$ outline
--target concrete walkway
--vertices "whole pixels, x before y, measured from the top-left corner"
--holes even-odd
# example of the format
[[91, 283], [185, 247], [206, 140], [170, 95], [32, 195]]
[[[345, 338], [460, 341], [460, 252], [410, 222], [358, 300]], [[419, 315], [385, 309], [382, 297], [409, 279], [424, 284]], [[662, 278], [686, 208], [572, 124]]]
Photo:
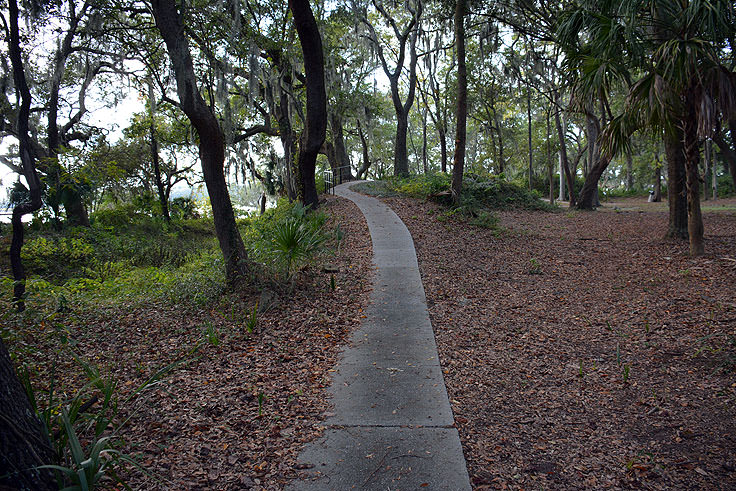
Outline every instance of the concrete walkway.
[[337, 187], [336, 193], [355, 202], [366, 217], [373, 244], [374, 263], [377, 269], [367, 317], [352, 338], [352, 347], [344, 352], [334, 374], [330, 390], [335, 415], [327, 418], [324, 437], [306, 447], [300, 456], [300, 463], [312, 465], [309, 478], [292, 484], [290, 490], [346, 490], [350, 489], [387, 490], [470, 490], [470, 484], [460, 442], [447, 396], [412, 239], [404, 224], [392, 210], [378, 200], [349, 191], [348, 183]]

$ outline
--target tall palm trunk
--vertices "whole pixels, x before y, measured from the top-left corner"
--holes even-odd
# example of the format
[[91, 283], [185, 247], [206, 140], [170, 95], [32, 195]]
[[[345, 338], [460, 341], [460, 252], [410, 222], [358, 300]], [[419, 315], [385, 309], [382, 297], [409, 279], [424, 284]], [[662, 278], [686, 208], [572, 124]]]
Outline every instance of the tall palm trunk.
[[[700, 183], [698, 170], [700, 155], [700, 144], [697, 133], [697, 121], [693, 103], [687, 105], [688, 113], [683, 123], [687, 198], [688, 226], [690, 255], [699, 256], [704, 254], [704, 229], [700, 201]], [[689, 93], [684, 100], [689, 101], [695, 100]]]
[[672, 132], [665, 132], [663, 137], [668, 176], [667, 182], [669, 213], [669, 224], [667, 238], [688, 239], [688, 214], [686, 189], [685, 156], [683, 145], [683, 134], [681, 128], [675, 127]]

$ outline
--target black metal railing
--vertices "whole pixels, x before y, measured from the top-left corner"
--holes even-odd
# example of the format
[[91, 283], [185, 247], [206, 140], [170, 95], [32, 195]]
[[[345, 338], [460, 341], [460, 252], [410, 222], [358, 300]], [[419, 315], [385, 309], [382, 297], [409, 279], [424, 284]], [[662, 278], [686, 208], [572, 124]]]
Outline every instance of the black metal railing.
[[[335, 187], [340, 184], [352, 180], [352, 175], [350, 170], [350, 166], [342, 166], [337, 168], [325, 170], [323, 173], [325, 185], [325, 193], [335, 194]], [[344, 172], [346, 168], [348, 172]]]

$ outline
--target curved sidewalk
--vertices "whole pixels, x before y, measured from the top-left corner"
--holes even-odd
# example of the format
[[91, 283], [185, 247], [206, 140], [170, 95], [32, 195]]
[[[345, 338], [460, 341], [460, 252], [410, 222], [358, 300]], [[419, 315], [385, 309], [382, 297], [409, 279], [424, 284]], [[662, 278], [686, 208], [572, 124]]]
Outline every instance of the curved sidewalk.
[[326, 429], [323, 437], [307, 446], [299, 457], [301, 463], [311, 466], [308, 478], [292, 483], [290, 490], [342, 490], [355, 489], [406, 490], [415, 489], [470, 490], [466, 465], [445, 387], [412, 239], [405, 225], [390, 208], [376, 199], [349, 191], [347, 183], [336, 188], [336, 193], [356, 203], [366, 218], [372, 239], [376, 275], [366, 318], [351, 339], [352, 346], [344, 351], [334, 374], [330, 391], [335, 413], [325, 421]]

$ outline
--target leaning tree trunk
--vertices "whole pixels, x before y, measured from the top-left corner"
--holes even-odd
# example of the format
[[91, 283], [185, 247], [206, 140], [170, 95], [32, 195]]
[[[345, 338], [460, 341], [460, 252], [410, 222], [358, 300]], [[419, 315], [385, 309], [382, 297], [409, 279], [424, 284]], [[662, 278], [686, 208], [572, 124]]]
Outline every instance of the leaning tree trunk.
[[577, 205], [577, 209], [582, 210], [592, 210], [596, 204], [598, 184], [601, 176], [608, 166], [611, 160], [601, 155], [598, 160], [589, 170], [582, 188], [578, 197]]
[[[54, 453], [43, 426], [36, 416], [24, 390], [14, 371], [11, 359], [2, 339], [0, 340], [0, 487], [12, 489], [58, 489], [54, 476], [49, 470], [40, 471], [37, 466], [55, 463]], [[20, 97], [20, 107], [18, 113], [18, 137], [23, 173], [30, 187], [31, 201], [17, 205], [13, 208], [12, 223], [13, 233], [10, 255], [15, 282], [14, 300], [19, 310], [24, 310], [25, 277], [20, 256], [23, 240], [22, 216], [41, 207], [40, 182], [36, 173], [34, 161], [31, 151], [28, 123], [30, 111], [31, 95], [26, 81], [20, 47], [20, 39], [18, 23], [18, 8], [16, 0], [8, 0], [9, 34], [8, 44], [15, 85]]]
[[[683, 122], [686, 178], [689, 246], [691, 256], [700, 256], [704, 254], [704, 230], [700, 200], [700, 182], [698, 170], [700, 155], [700, 144], [697, 133], [697, 121], [695, 112], [692, 108]], [[685, 99], [693, 100], [692, 96]], [[692, 103], [688, 107], [693, 108]]]
[[456, 141], [453, 165], [451, 188], [452, 200], [455, 205], [459, 205], [461, 194], [465, 159], [466, 139], [467, 101], [467, 84], [464, 19], [467, 0], [456, 0], [455, 21], [456, 46], [458, 63], [457, 74], [457, 97], [456, 120]]
[[305, 128], [299, 151], [298, 167], [300, 176], [300, 197], [304, 205], [316, 209], [318, 205], [318, 198], [315, 182], [315, 171], [316, 159], [325, 137], [327, 123], [325, 83], [324, 78], [324, 63], [321, 38], [318, 27], [310, 7], [308, 0], [289, 0], [289, 7], [292, 13], [297, 32], [302, 48], [305, 69], [306, 83], [306, 115]]
[[361, 141], [362, 155], [363, 159], [361, 167], [359, 168], [356, 176], [358, 180], [365, 179], [371, 164], [370, 157], [369, 159], [368, 143], [359, 120], [356, 120], [357, 124], [358, 132], [359, 137]]
[[205, 181], [211, 204], [216, 234], [224, 258], [227, 278], [231, 284], [249, 273], [247, 254], [236, 224], [232, 206], [224, 175], [224, 135], [214, 114], [199, 92], [188, 43], [184, 30], [183, 20], [178, 11], [174, 0], [152, 0], [152, 6], [156, 24], [165, 42], [174, 71], [181, 108], [192, 123], [199, 136], [199, 154]]
[[672, 132], [665, 132], [664, 137], [665, 155], [667, 162], [668, 179], [667, 179], [669, 214], [669, 224], [667, 238], [688, 239], [688, 214], [686, 188], [685, 183], [686, 179], [685, 168], [685, 154], [682, 139], [682, 130], [676, 126]]
[[3, 341], [0, 339], [0, 410], [0, 489], [54, 490], [58, 489], [53, 473], [48, 470], [38, 470], [41, 465], [55, 464], [56, 459], [44, 427], [35, 414], [24, 389], [15, 373], [11, 359]]

